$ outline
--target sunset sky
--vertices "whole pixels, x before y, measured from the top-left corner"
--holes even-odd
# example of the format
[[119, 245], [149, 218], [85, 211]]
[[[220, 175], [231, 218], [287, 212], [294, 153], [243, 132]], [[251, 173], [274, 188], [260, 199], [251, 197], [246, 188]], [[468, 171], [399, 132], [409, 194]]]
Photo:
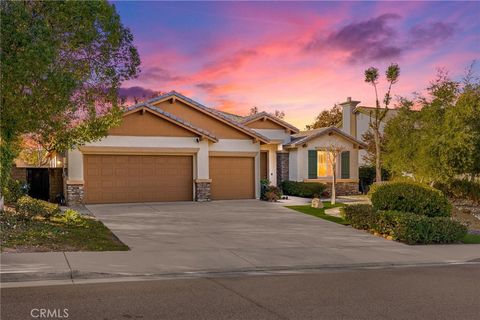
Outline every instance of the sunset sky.
[[[414, 91], [422, 91], [434, 77], [438, 67], [447, 68], [453, 77], [460, 77], [473, 60], [480, 58], [480, 2], [197, 2], [114, 2], [124, 24], [131, 29], [142, 61], [140, 77], [123, 84], [122, 94], [140, 97], [158, 91], [176, 90], [208, 106], [244, 115], [252, 105], [266, 111], [283, 110], [286, 114], [286, 120], [301, 128], [310, 123], [318, 112], [345, 100], [348, 95], [366, 105], [371, 105], [374, 99], [373, 89], [364, 82], [363, 70], [371, 66], [377, 66], [383, 71], [390, 62], [397, 62], [401, 68], [401, 79], [394, 89], [394, 94], [408, 96]], [[480, 73], [480, 60], [474, 69]]]

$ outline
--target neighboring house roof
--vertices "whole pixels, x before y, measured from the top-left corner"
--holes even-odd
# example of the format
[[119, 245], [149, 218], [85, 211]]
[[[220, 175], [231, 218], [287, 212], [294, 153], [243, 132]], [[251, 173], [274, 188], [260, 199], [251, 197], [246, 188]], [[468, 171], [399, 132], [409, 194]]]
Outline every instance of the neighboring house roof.
[[157, 107], [151, 105], [147, 103], [139, 104], [130, 107], [125, 110], [125, 114], [129, 114], [145, 108], [149, 110], [154, 114], [161, 117], [166, 120], [171, 122], [199, 135], [208, 139], [215, 142], [218, 142], [218, 138], [213, 134], [206, 130], [198, 127], [194, 125], [187, 121], [180, 118]]
[[257, 119], [267, 118], [272, 121], [298, 134], [299, 130], [299, 129], [294, 126], [275, 116], [271, 114], [264, 111], [259, 113], [258, 113], [245, 117], [241, 120], [241, 123], [245, 124], [245, 125], [253, 122], [259, 120]]
[[[376, 109], [375, 107], [361, 106], [357, 106], [353, 111], [353, 113], [362, 113], [366, 115], [370, 116], [371, 113]], [[388, 112], [393, 111], [397, 112], [398, 110], [399, 109], [394, 109], [390, 108], [386, 111]], [[382, 110], [384, 110], [384, 108], [379, 108]]]
[[285, 148], [293, 148], [302, 145], [307, 142], [311, 140], [326, 134], [333, 133], [337, 134], [352, 142], [353, 143], [357, 144], [362, 148], [366, 148], [366, 144], [352, 136], [335, 127], [329, 127], [321, 128], [305, 131], [300, 132], [297, 134], [292, 135], [292, 141], [289, 143], [284, 145]]
[[223, 112], [221, 112], [215, 109], [209, 108], [179, 93], [175, 91], [171, 91], [161, 95], [138, 104], [132, 106], [129, 108], [137, 108], [148, 104], [152, 104], [173, 98], [175, 97], [205, 113], [245, 133], [265, 143], [269, 143], [270, 141], [268, 138], [256, 132], [250, 128], [234, 120]]

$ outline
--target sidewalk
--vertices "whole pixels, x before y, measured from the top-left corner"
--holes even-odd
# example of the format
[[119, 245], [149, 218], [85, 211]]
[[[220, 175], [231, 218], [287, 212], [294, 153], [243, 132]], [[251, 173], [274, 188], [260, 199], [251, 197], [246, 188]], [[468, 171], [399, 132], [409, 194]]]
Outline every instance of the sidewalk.
[[[362, 247], [354, 248], [312, 248], [308, 251], [313, 255], [305, 259], [298, 260], [293, 253], [286, 249], [270, 252], [270, 257], [266, 257], [270, 264], [264, 263], [265, 259], [259, 259], [257, 263], [253, 260], [246, 261], [240, 254], [236, 254], [229, 250], [206, 250], [202, 253], [190, 251], [165, 252], [161, 254], [153, 255], [149, 252], [138, 251], [116, 252], [59, 252], [37, 253], [1, 253], [1, 282], [49, 280], [70, 280], [116, 278], [120, 277], [185, 276], [205, 275], [211, 273], [229, 273], [294, 271], [309, 269], [378, 267], [412, 265], [460, 264], [480, 263], [480, 245], [448, 245], [404, 246], [404, 248], [388, 250]], [[265, 255], [265, 251], [257, 253]], [[199, 260], [199, 255], [204, 258]]]

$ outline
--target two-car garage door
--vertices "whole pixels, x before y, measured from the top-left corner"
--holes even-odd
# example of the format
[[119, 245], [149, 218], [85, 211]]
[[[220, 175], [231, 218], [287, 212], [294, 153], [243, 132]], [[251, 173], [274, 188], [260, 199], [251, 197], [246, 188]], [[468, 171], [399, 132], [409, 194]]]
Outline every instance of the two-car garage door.
[[184, 155], [108, 155], [84, 154], [85, 203], [92, 203], [150, 202], [159, 201], [193, 201], [193, 157]]

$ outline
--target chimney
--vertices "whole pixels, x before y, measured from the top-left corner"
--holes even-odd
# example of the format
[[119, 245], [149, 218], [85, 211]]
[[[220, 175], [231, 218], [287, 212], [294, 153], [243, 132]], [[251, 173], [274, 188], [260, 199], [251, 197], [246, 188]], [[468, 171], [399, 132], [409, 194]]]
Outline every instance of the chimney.
[[353, 112], [355, 108], [360, 102], [361, 101], [355, 101], [350, 98], [352, 97], [347, 97], [347, 101], [339, 104], [342, 108], [342, 128], [340, 129], [346, 133], [355, 137], [356, 137], [356, 117], [354, 113]]

